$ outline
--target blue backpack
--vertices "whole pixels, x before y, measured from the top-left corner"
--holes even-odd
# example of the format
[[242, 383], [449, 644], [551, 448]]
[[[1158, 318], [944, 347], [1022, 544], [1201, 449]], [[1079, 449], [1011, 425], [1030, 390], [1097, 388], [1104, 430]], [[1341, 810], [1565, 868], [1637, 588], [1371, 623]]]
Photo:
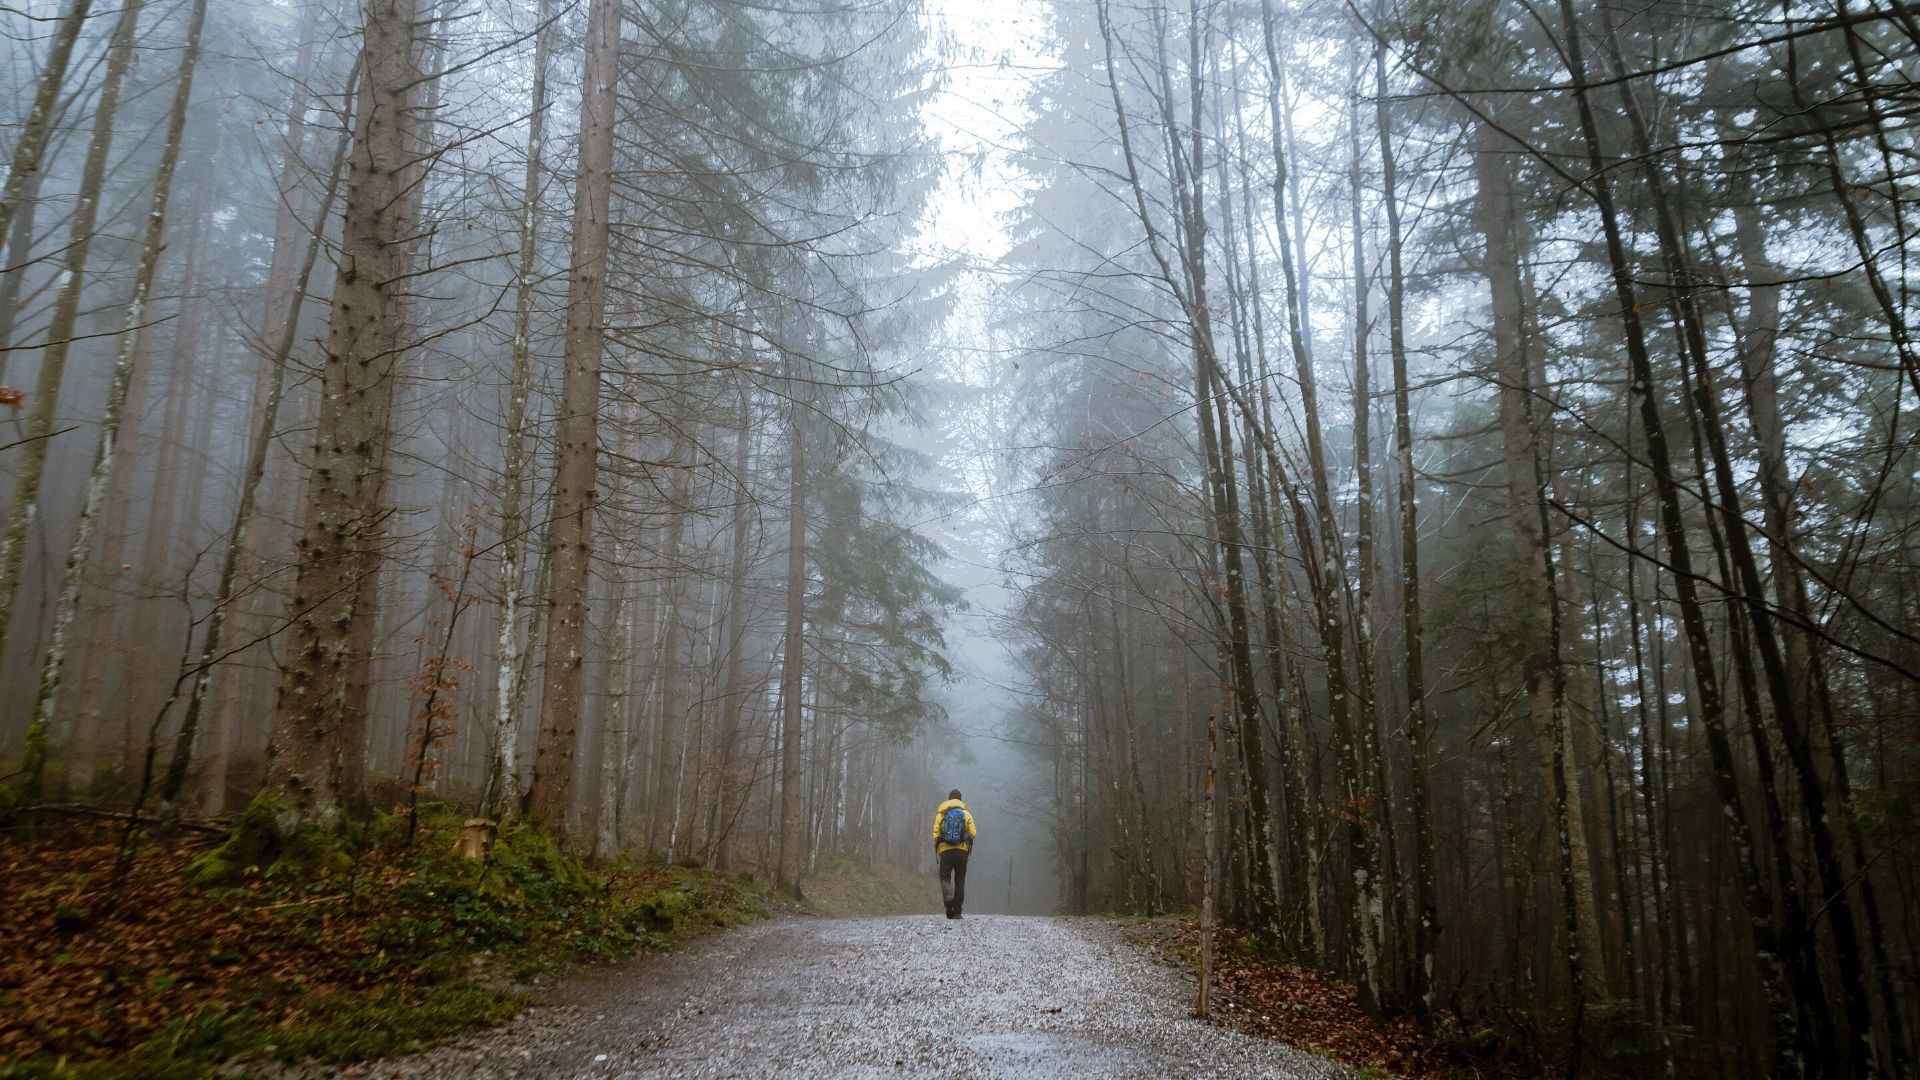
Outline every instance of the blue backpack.
[[964, 807], [956, 806], [949, 809], [943, 814], [939, 836], [939, 842], [943, 844], [961, 844], [967, 842], [966, 813]]

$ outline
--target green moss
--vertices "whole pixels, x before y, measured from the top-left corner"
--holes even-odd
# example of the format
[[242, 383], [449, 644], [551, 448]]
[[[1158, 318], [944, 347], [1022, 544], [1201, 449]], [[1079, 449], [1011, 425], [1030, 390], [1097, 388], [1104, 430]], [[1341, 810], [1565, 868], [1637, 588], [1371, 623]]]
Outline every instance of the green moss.
[[283, 831], [284, 805], [275, 793], [263, 791], [254, 797], [236, 825], [234, 831], [220, 846], [197, 857], [186, 870], [190, 881], [202, 888], [231, 884], [251, 874], [263, 871], [278, 859], [287, 839]]
[[0, 829], [18, 830], [21, 835], [31, 838], [36, 831], [35, 812], [31, 809], [41, 802], [49, 757], [48, 733], [44, 718], [36, 712], [27, 732], [21, 768], [5, 783], [0, 783]]
[[505, 1022], [526, 1007], [530, 999], [523, 994], [488, 987], [466, 980], [438, 984], [416, 993], [391, 987], [367, 993], [338, 994], [314, 1000], [304, 1021], [274, 1033], [271, 1055], [281, 1060], [313, 1060], [336, 1065], [415, 1051], [454, 1034]]
[[56, 930], [70, 934], [85, 928], [91, 919], [87, 908], [71, 904], [61, 904], [56, 906], [52, 914], [52, 921]]
[[655, 894], [644, 898], [631, 909], [631, 914], [647, 927], [650, 931], [664, 935], [672, 934], [693, 905], [691, 899], [685, 892], [670, 891]]

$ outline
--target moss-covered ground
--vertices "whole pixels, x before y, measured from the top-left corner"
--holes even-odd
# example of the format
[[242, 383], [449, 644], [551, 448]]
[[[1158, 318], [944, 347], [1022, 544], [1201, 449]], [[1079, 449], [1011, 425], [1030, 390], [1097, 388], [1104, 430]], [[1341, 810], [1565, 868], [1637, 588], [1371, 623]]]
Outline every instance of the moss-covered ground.
[[102, 821], [44, 830], [37, 840], [0, 839], [0, 1077], [176, 1077], [242, 1075], [286, 1060], [343, 1063], [408, 1051], [462, 1031], [501, 1022], [526, 1007], [529, 980], [578, 964], [628, 955], [767, 914], [768, 894], [746, 877], [638, 862], [588, 867], [530, 828], [508, 828], [483, 859], [466, 859], [453, 850], [461, 821], [443, 813], [427, 813], [410, 843], [404, 818], [382, 816], [344, 832], [302, 838], [294, 848], [266, 851], [245, 834], [237, 841], [194, 834], [144, 842], [116, 897], [111, 887], [118, 829]]

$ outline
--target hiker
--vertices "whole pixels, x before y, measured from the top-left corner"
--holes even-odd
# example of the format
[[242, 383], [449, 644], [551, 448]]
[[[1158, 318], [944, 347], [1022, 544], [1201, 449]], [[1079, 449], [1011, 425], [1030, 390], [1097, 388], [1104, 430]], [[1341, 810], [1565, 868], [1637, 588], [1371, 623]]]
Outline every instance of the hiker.
[[947, 919], [961, 919], [967, 863], [977, 832], [973, 816], [962, 800], [961, 792], [954, 788], [936, 810], [933, 832]]

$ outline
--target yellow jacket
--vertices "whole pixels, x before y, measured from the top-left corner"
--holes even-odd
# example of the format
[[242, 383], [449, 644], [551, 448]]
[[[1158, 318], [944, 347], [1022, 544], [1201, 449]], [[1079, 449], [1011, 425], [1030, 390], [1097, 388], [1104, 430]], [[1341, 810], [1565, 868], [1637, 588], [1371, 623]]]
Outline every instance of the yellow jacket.
[[[936, 844], [936, 855], [954, 849], [970, 851], [974, 840], [977, 836], [977, 830], [973, 816], [962, 801], [950, 799], [943, 802], [936, 810], [933, 824], [932, 837]], [[947, 811], [955, 807], [961, 808], [965, 815], [965, 825], [967, 840], [960, 843], [940, 843], [941, 821]]]

